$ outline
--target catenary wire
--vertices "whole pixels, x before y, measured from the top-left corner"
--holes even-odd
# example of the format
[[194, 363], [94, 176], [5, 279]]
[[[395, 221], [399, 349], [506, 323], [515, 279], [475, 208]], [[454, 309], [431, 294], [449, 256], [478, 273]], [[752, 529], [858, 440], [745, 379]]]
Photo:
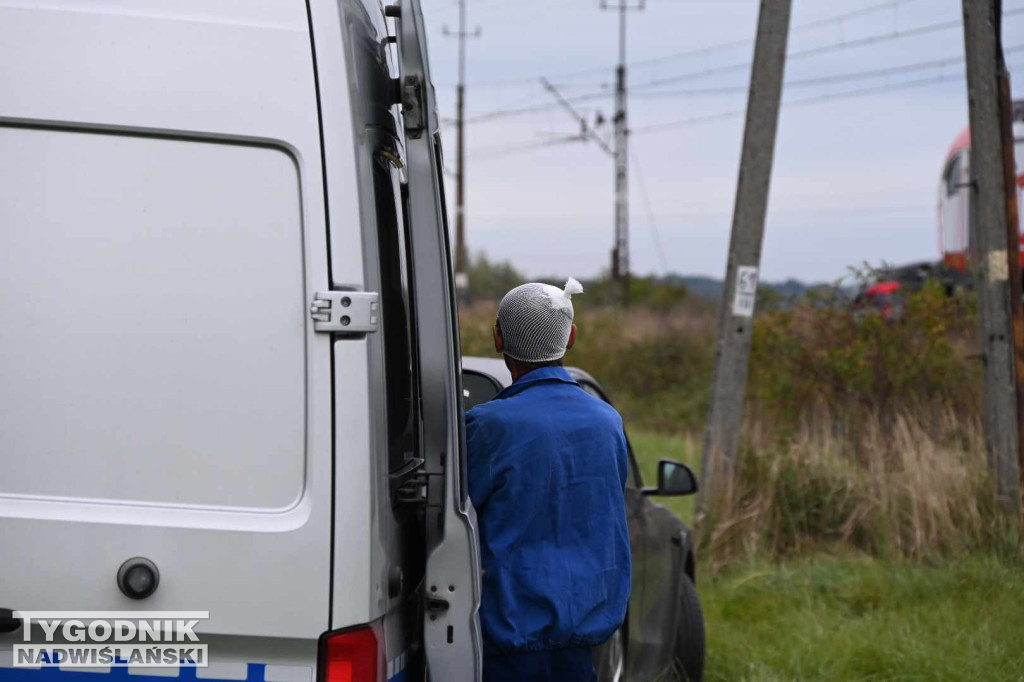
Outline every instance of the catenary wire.
[[[907, 90], [950, 81], [964, 81], [964, 74], [945, 74], [936, 76], [897, 83], [891, 83], [835, 93], [831, 93], [782, 102], [782, 107], [798, 107], [844, 99], [852, 99], [881, 92]], [[630, 135], [640, 135], [667, 129], [697, 125], [734, 118], [742, 117], [745, 113], [745, 109], [741, 108], [691, 117], [684, 119], [655, 123], [630, 129]], [[492, 158], [508, 154], [534, 150], [584, 140], [578, 135], [557, 140], [504, 146], [497, 148], [485, 149], [471, 155], [477, 158]], [[1024, 68], [1024, 64], [1012, 68]]]
[[650, 230], [663, 272], [668, 272], [668, 266], [664, 248], [663, 247], [657, 222], [647, 190], [643, 172], [639, 164], [638, 157], [634, 151], [631, 155], [633, 166], [638, 183], [637, 184], [645, 209]]
[[[815, 86], [885, 77], [933, 68], [939, 68], [962, 63], [964, 58], [960, 56], [868, 70], [841, 73], [786, 81], [783, 86], [788, 89]], [[696, 88], [683, 90], [645, 91], [636, 92], [630, 87], [626, 92], [633, 98], [653, 98], [747, 93], [749, 89], [748, 85]], [[562, 106], [557, 103], [543, 103], [497, 110], [468, 117], [464, 121], [467, 125], [551, 110]], [[565, 97], [566, 102], [573, 104], [606, 99], [612, 97], [612, 92], [596, 92]], [[1024, 50], [1024, 44], [1008, 47], [1003, 52], [1010, 54]]]
[[[631, 68], [709, 54], [752, 44], [752, 39], [746, 38], [723, 42], [679, 52], [632, 61], [627, 66]], [[914, 0], [887, 0], [887, 1], [860, 8], [836, 15], [804, 23], [792, 28], [790, 32], [795, 33], [831, 24], [841, 24], [845, 21], [889, 9], [896, 8]], [[468, 82], [467, 87], [481, 88], [486, 87], [506, 87], [512, 85], [530, 85], [536, 83], [538, 76]], [[612, 72], [615, 66], [605, 66], [548, 74], [551, 79], [575, 79], [581, 76]]]

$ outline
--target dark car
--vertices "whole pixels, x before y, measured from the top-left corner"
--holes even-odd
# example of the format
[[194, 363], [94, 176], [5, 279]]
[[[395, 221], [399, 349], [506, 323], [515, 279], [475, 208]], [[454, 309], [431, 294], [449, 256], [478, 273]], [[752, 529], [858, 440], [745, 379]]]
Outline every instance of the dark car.
[[[695, 560], [690, 529], [672, 512], [652, 500], [652, 496], [689, 495], [697, 491], [697, 479], [687, 465], [663, 459], [659, 464], [657, 487], [645, 487], [631, 447], [629, 470], [625, 494], [633, 563], [632, 591], [625, 623], [613, 639], [594, 653], [601, 681], [669, 679], [700, 681], [703, 675], [705, 638], [703, 617], [695, 585]], [[489, 400], [512, 382], [511, 376], [502, 359], [467, 357], [463, 359], [463, 398], [465, 410]], [[586, 392], [610, 402], [594, 377], [577, 368], [567, 366], [568, 371]]]

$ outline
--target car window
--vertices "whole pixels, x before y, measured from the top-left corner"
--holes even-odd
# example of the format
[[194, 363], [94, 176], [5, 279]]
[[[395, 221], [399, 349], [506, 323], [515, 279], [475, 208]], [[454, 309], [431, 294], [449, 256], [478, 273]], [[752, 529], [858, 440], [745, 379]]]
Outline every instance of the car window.
[[463, 370], [463, 408], [467, 411], [477, 405], [491, 400], [500, 390], [499, 384], [490, 377], [473, 371]]

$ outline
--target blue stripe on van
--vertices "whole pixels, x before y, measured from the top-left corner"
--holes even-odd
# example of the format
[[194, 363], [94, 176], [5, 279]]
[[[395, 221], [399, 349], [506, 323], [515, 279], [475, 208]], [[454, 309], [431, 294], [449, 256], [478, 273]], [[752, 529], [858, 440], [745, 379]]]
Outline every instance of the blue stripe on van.
[[[10, 668], [0, 667], [0, 682], [95, 682], [117, 680], [124, 682], [170, 682], [176, 679], [190, 682], [197, 679], [195, 666], [179, 666], [177, 678], [164, 676], [129, 673], [126, 666], [112, 667], [109, 673], [85, 672], [72, 669], [63, 670], [55, 666], [45, 666], [37, 669], [25, 668]], [[247, 676], [244, 682], [265, 682], [266, 663], [247, 663]], [[196, 682], [242, 682], [234, 680], [220, 680], [216, 678], [201, 678]]]

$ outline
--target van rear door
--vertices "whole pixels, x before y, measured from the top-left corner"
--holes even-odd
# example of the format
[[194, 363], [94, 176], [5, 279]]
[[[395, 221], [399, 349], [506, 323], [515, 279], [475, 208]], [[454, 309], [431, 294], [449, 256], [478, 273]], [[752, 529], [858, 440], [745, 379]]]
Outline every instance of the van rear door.
[[424, 641], [430, 677], [435, 680], [480, 680], [482, 648], [477, 613], [480, 599], [479, 566], [475, 516], [466, 491], [462, 425], [460, 355], [451, 250], [442, 182], [443, 166], [435, 98], [427, 58], [424, 22], [419, 0], [402, 0], [388, 10], [396, 19], [401, 94], [407, 158], [407, 188], [406, 217], [410, 235], [422, 409], [422, 442], [428, 485], [427, 550], [425, 589]]
[[[53, 0], [38, 6], [15, 3], [0, 7], [0, 316], [0, 608], [49, 611], [202, 610], [211, 615], [195, 629], [209, 646], [211, 668], [197, 670], [198, 678], [312, 682], [318, 637], [329, 627], [331, 540], [331, 337], [314, 333], [308, 309], [315, 293], [329, 288], [317, 97], [306, 3], [183, 0], [124, 3]], [[159, 568], [160, 583], [152, 597], [136, 602], [118, 590], [118, 569], [133, 556], [149, 559]], [[8, 675], [10, 636], [1, 636], [0, 681]]]

